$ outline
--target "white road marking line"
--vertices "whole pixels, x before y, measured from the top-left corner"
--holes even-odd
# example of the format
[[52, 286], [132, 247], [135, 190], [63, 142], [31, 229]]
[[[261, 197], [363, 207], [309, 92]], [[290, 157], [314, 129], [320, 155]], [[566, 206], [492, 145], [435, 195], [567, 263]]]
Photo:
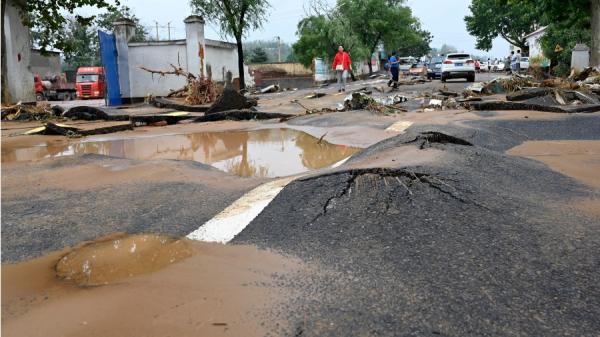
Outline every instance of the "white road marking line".
[[413, 123], [414, 122], [406, 121], [399, 121], [386, 128], [385, 131], [390, 132], [395, 132], [402, 133], [406, 131]]
[[193, 240], [212, 242], [226, 243], [231, 240], [249, 224], [278, 194], [285, 186], [298, 177], [288, 177], [265, 183], [250, 191], [237, 200], [220, 213], [193, 232], [186, 237]]
[[[226, 243], [230, 241], [238, 234], [255, 218], [260, 214], [263, 210], [283, 189], [287, 185], [294, 180], [311, 172], [307, 172], [306, 174], [283, 178], [269, 182], [259, 186], [248, 192], [210, 220], [205, 223], [196, 230], [186, 236], [188, 239], [208, 242]], [[351, 157], [348, 157], [330, 166], [333, 168], [338, 167], [345, 163]]]

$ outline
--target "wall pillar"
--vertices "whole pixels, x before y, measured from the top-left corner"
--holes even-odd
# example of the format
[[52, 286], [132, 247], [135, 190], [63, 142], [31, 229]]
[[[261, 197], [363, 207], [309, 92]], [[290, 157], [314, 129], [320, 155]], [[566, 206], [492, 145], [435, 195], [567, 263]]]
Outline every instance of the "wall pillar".
[[129, 68], [128, 43], [134, 35], [136, 26], [132, 20], [125, 18], [113, 22], [113, 30], [115, 38], [117, 53], [117, 59], [119, 78], [119, 83], [121, 95], [122, 98], [131, 98], [131, 92]]
[[4, 42], [6, 62], [6, 75], [7, 89], [6, 93], [8, 97], [2, 97], [3, 103], [30, 102], [35, 102], [34, 84], [33, 75], [30, 69], [31, 51], [30, 33], [29, 28], [23, 25], [21, 20], [20, 11], [14, 4], [14, 1], [8, 1], [5, 5], [5, 11], [3, 21], [5, 38]]
[[205, 51], [206, 51], [204, 33], [204, 27], [205, 21], [201, 16], [193, 15], [188, 17], [184, 20], [186, 32], [186, 51], [187, 71], [195, 75], [206, 76]]

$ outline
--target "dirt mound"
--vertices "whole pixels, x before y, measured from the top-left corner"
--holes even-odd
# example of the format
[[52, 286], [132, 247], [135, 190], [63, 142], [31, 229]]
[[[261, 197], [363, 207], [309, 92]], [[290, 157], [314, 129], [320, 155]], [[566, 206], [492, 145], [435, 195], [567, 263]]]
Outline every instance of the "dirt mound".
[[207, 115], [219, 112], [231, 110], [235, 110], [248, 109], [257, 105], [257, 101], [254, 99], [248, 98], [241, 94], [235, 90], [230, 88], [226, 88], [223, 93], [211, 106], [206, 112]]

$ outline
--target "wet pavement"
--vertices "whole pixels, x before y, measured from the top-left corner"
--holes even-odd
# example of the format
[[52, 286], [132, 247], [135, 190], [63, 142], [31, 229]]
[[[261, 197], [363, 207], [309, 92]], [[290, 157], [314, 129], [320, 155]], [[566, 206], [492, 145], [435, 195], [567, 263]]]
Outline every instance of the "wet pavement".
[[[3, 332], [12, 335], [123, 335], [122, 331], [138, 335], [356, 336], [592, 336], [600, 330], [600, 269], [600, 201], [596, 171], [600, 171], [597, 143], [600, 139], [600, 114], [555, 114], [530, 111], [492, 112], [449, 111], [408, 112], [390, 116], [361, 111], [338, 112], [298, 117], [285, 122], [222, 122], [139, 129], [98, 138], [74, 139], [14, 136], [2, 138], [2, 248]], [[217, 245], [178, 240], [208, 224], [215, 227], [237, 219], [239, 209], [251, 209], [264, 201], [252, 193], [273, 184], [279, 189], [244, 225]], [[288, 101], [307, 93], [303, 91], [262, 95], [258, 108], [286, 113], [298, 108]], [[438, 81], [399, 89], [416, 93], [444, 86]], [[310, 101], [316, 105], [333, 104], [343, 98], [334, 94]], [[81, 246], [81, 242], [119, 232], [134, 235], [106, 238]], [[446, 83], [448, 90], [460, 91], [468, 82]], [[275, 180], [270, 177], [287, 175], [302, 171], [304, 176]], [[352, 154], [347, 163], [331, 166]]]
[[342, 145], [334, 145], [305, 133], [289, 129], [265, 129], [253, 131], [212, 132], [105, 140], [101, 137], [89, 138], [81, 142], [61, 143], [41, 142], [33, 146], [7, 149], [2, 152], [2, 163], [28, 161], [85, 154], [98, 154], [113, 157], [141, 160], [159, 160], [164, 159], [193, 161], [207, 164], [229, 173], [244, 177], [274, 177], [292, 175], [333, 165], [355, 153], [358, 149]]

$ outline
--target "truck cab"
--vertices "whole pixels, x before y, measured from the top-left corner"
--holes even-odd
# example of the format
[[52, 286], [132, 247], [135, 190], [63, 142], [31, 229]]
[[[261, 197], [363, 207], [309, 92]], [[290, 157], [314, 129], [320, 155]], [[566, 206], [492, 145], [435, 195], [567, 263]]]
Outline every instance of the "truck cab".
[[77, 69], [76, 80], [77, 96], [82, 99], [89, 98], [104, 98], [106, 85], [105, 84], [104, 72], [103, 67], [80, 67]]

